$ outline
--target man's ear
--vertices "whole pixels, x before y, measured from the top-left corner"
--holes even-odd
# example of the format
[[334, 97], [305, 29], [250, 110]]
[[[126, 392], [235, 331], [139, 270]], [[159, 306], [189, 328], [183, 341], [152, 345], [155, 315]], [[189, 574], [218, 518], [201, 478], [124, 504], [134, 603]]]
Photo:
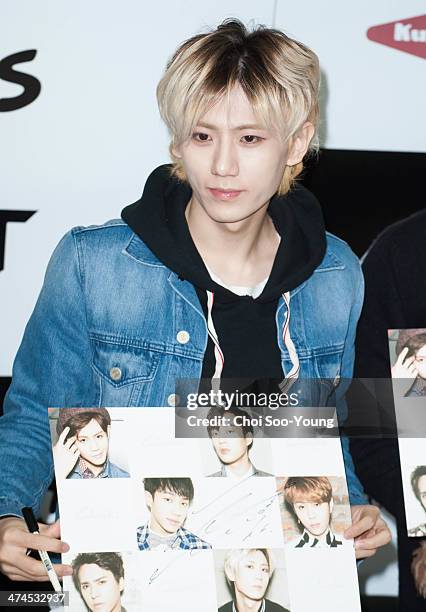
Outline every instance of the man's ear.
[[332, 498], [329, 503], [330, 513], [331, 515], [333, 511], [334, 502], [333, 498]]
[[121, 596], [121, 594], [124, 589], [124, 578], [122, 577], [121, 576], [118, 582], [118, 583], [120, 594]]
[[227, 577], [230, 582], [235, 582], [235, 573], [233, 568], [231, 567], [227, 567], [225, 571], [225, 573]]
[[253, 442], [253, 434], [250, 432], [249, 431], [245, 437], [245, 439], [247, 447], [249, 447]]
[[153, 503], [153, 497], [151, 493], [149, 491], [145, 491], [145, 501], [148, 508], [151, 512], [151, 510]]
[[174, 140], [173, 140], [170, 145], [170, 151], [172, 155], [176, 158], [181, 159], [182, 155], [181, 152], [181, 148], [175, 144]]
[[107, 435], [109, 439], [111, 432], [111, 426], [110, 423], [107, 427]]
[[288, 166], [293, 166], [301, 162], [307, 151], [315, 130], [313, 124], [307, 121], [303, 125], [292, 138], [289, 147], [288, 156], [286, 164]]

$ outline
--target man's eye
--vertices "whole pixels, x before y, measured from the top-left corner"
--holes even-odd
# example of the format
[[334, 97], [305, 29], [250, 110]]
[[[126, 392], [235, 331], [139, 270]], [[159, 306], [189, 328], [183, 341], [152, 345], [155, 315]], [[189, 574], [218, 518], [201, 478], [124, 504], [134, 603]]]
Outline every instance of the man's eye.
[[192, 137], [195, 141], [202, 142], [207, 142], [210, 138], [210, 136], [208, 134], [200, 132], [197, 132], [193, 133]]
[[105, 436], [102, 434], [98, 434], [97, 437], [97, 439], [101, 439]]
[[253, 144], [261, 141], [263, 138], [253, 135], [246, 135], [242, 137], [242, 140], [247, 144]]
[[81, 589], [84, 590], [86, 590], [88, 587], [88, 585], [81, 585]]

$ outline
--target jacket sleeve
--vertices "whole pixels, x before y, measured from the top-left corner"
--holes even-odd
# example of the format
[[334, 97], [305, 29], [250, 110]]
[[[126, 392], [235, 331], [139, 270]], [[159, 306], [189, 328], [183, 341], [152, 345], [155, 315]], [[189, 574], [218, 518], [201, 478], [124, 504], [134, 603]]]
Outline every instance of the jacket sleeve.
[[0, 515], [10, 515], [21, 516], [21, 507], [30, 505], [37, 516], [43, 496], [53, 478], [53, 465], [48, 414], [48, 407], [79, 406], [82, 398], [88, 399], [91, 376], [91, 353], [82, 286], [84, 274], [78, 254], [75, 232], [71, 231], [65, 235], [54, 251], [48, 266], [41, 292], [27, 326], [13, 366], [12, 381], [4, 402], [4, 414], [0, 420]]
[[[336, 404], [340, 425], [344, 422], [347, 417], [347, 408], [345, 395], [348, 388], [353, 374], [355, 350], [355, 340], [357, 325], [360, 315], [362, 307], [364, 295], [364, 281], [362, 272], [359, 263], [355, 261], [355, 278], [353, 279], [354, 295], [345, 342], [341, 368], [341, 383], [336, 390]], [[349, 439], [345, 434], [341, 434], [341, 440], [342, 448], [349, 493], [349, 497], [351, 505], [362, 504], [368, 503], [368, 499], [364, 492], [362, 485], [355, 472], [355, 469], [349, 447]]]

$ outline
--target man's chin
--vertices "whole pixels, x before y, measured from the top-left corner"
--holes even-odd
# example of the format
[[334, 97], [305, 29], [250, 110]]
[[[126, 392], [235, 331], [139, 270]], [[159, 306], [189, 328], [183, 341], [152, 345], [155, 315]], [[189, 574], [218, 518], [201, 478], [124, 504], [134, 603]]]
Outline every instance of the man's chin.
[[106, 459], [99, 460], [98, 462], [93, 460], [88, 460], [83, 457], [81, 458], [85, 461], [89, 468], [92, 466], [98, 468], [104, 466], [106, 462]]

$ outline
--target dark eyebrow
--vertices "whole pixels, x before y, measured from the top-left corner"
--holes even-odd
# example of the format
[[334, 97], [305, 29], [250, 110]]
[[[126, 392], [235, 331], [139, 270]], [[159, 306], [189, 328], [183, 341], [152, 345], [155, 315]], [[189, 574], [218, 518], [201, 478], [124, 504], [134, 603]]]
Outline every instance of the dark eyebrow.
[[[99, 580], [103, 580], [106, 576], [105, 572], [103, 575], [102, 575], [98, 578], [94, 580], [95, 583], [101, 581]], [[84, 582], [80, 582], [80, 585], [86, 585], [90, 584], [90, 581], [86, 581]]]
[[[247, 129], [266, 130], [267, 128], [266, 127], [259, 124], [246, 124], [238, 126], [237, 126], [231, 129], [234, 131], [238, 131], [242, 130]], [[196, 124], [198, 127], [202, 127], [216, 131], [218, 130], [218, 127], [212, 124], [211, 124], [201, 121]]]

